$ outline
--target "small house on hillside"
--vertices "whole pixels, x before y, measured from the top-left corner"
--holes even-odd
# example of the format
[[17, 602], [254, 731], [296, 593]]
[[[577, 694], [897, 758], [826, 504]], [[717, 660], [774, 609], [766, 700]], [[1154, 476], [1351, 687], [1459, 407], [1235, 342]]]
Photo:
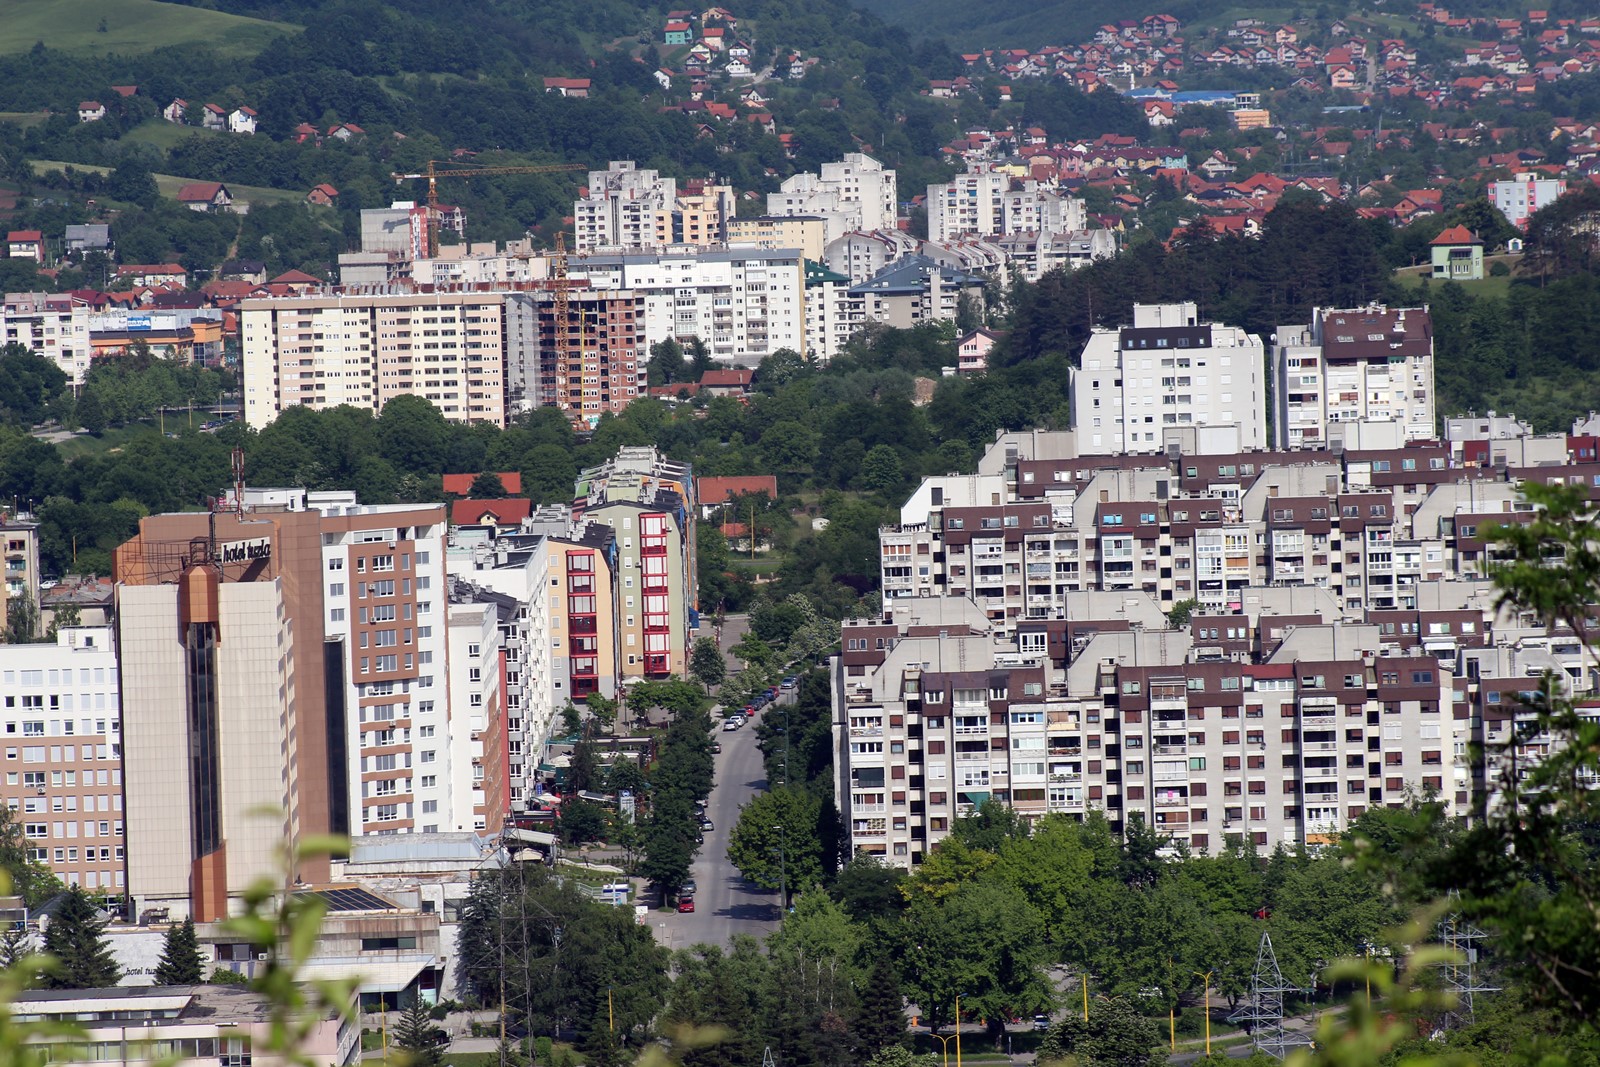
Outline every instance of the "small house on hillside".
[[186, 184], [179, 189], [177, 196], [178, 202], [193, 211], [200, 212], [218, 212], [232, 210], [233, 196], [221, 182], [195, 182]]
[[78, 121], [84, 123], [99, 121], [106, 117], [106, 109], [102, 103], [94, 100], [80, 102], [77, 109]]
[[1484, 275], [1483, 259], [1484, 243], [1462, 224], [1446, 229], [1430, 242], [1432, 277], [1436, 279], [1460, 281], [1482, 279]]

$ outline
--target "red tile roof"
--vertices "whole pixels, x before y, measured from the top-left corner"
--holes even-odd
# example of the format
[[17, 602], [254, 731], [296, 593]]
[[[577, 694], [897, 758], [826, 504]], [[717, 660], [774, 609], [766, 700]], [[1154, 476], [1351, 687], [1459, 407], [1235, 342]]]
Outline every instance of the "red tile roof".
[[1445, 230], [1429, 243], [1434, 246], [1455, 245], [1480, 245], [1484, 243], [1463, 225], [1456, 225]]
[[703, 388], [747, 388], [753, 380], [753, 371], [744, 369], [712, 369], [704, 372], [699, 384]]
[[[443, 491], [456, 496], [465, 497], [470, 494], [471, 485], [478, 475], [474, 473], [443, 474]], [[508, 494], [520, 495], [522, 491], [520, 472], [497, 472], [501, 482]]]
[[700, 503], [705, 506], [717, 506], [731, 501], [740, 495], [765, 492], [769, 498], [776, 499], [778, 495], [776, 477], [771, 475], [758, 476], [702, 477], [696, 481], [696, 491]]
[[451, 514], [452, 526], [479, 525], [516, 526], [531, 515], [532, 501], [525, 498], [508, 498], [501, 500], [460, 500], [453, 503]]

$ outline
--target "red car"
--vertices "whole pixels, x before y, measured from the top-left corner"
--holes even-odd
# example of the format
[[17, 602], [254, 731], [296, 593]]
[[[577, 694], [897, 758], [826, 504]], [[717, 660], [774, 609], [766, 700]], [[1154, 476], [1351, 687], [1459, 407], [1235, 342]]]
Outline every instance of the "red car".
[[679, 899], [676, 910], [680, 913], [693, 913], [695, 910], [695, 905], [693, 897], [684, 897]]
[[746, 705], [743, 710], [747, 718], [753, 718], [756, 714], [756, 708], [752, 705]]

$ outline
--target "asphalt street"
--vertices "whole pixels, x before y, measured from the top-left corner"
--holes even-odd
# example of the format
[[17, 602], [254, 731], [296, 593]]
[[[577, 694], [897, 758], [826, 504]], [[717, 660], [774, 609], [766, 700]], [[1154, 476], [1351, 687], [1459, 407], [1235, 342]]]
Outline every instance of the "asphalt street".
[[722, 752], [716, 756], [716, 780], [706, 808], [715, 828], [707, 833], [691, 867], [691, 876], [697, 884], [695, 912], [686, 914], [652, 911], [648, 917], [659, 943], [676, 950], [703, 942], [726, 947], [737, 933], [762, 938], [776, 927], [779, 913], [778, 893], [763, 891], [746, 882], [727, 859], [728, 840], [742, 806], [767, 786], [762, 758], [755, 736], [755, 723], [767, 715], [783, 715], [782, 706], [793, 701], [793, 692], [783, 693], [738, 731], [722, 731], [721, 723], [727, 714], [718, 706], [714, 711], [717, 723], [716, 740], [722, 743]]

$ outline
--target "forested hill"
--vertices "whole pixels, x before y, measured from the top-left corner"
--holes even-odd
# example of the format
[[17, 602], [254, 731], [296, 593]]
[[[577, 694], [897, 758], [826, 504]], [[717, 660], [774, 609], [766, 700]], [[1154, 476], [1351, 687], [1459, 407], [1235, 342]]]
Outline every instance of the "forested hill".
[[1048, 0], [1043, 4], [1028, 0], [995, 0], [981, 5], [961, 0], [856, 0], [859, 7], [919, 37], [943, 37], [960, 51], [981, 47], [1033, 47], [1090, 40], [1097, 28], [1109, 22], [1161, 13], [1171, 14], [1186, 25], [1213, 20], [1232, 5], [1222, 0], [1152, 0], [1132, 7], [1117, 0]]

